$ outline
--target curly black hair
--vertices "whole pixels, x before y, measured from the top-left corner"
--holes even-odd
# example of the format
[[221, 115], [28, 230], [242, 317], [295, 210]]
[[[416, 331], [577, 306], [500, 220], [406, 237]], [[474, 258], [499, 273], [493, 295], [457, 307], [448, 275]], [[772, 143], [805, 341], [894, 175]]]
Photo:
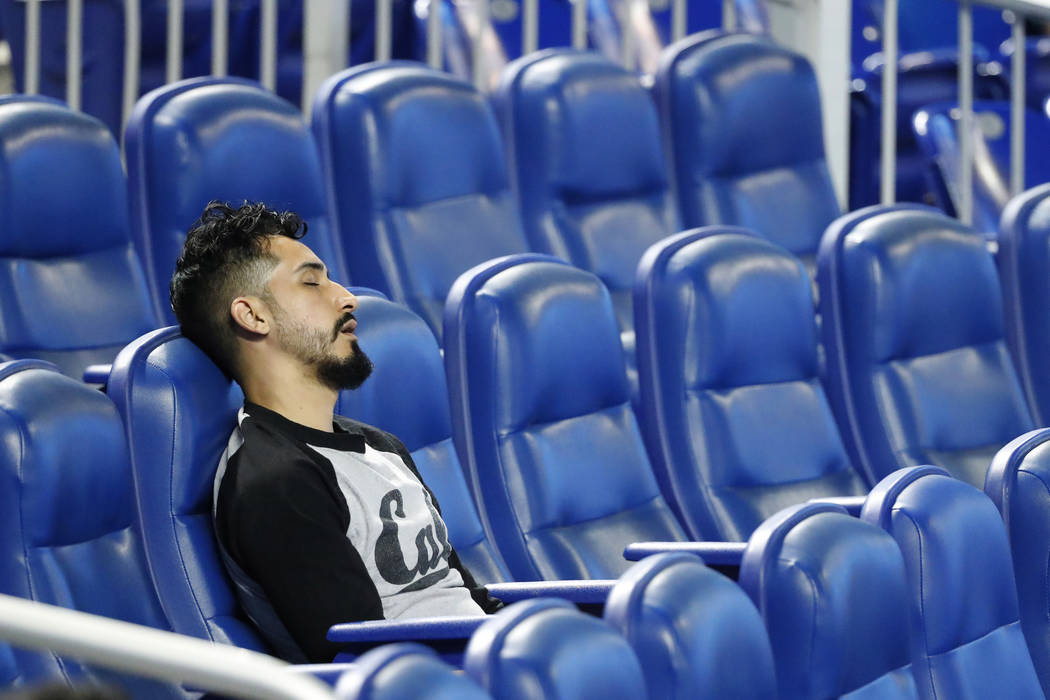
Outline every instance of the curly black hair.
[[229, 311], [232, 300], [241, 295], [267, 296], [266, 280], [278, 260], [269, 252], [268, 237], [283, 236], [299, 240], [308, 228], [299, 215], [288, 211], [278, 212], [261, 203], [244, 202], [238, 209], [219, 201], [211, 201], [189, 231], [169, 286], [171, 306], [185, 336], [196, 344], [230, 377], [237, 377], [236, 327]]

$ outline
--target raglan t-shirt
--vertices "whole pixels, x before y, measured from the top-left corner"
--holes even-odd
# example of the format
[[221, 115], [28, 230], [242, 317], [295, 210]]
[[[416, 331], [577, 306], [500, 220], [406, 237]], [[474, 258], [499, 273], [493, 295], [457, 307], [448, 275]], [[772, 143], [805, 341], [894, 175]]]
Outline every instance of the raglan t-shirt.
[[362, 423], [336, 416], [332, 432], [319, 431], [293, 422], [268, 409], [246, 402], [219, 464], [214, 484], [215, 526], [221, 547], [232, 561], [233, 578], [248, 576], [309, 661], [329, 662], [339, 648], [324, 638], [330, 625], [341, 622], [457, 615], [483, 615], [500, 607], [460, 563], [449, 542], [436, 499], [423, 482], [405, 446], [392, 435]]

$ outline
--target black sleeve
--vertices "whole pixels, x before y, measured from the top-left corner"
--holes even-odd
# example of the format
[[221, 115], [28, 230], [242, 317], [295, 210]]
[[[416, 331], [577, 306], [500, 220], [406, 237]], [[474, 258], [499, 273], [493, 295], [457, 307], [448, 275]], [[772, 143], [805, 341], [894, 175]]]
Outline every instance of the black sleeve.
[[[426, 483], [415, 464], [410, 453], [403, 443], [393, 435], [389, 433], [365, 424], [356, 424], [366, 432], [366, 437], [369, 442], [380, 449], [398, 454], [429, 494], [433, 503], [440, 515], [441, 507], [436, 496]], [[470, 572], [461, 562], [453, 546], [449, 560], [449, 564], [459, 572], [464, 582], [465, 587], [469, 590], [472, 598], [487, 614], [492, 614], [503, 607], [502, 601], [490, 595], [485, 587], [477, 583]]]
[[240, 470], [239, 477], [249, 477], [240, 487], [226, 522], [230, 553], [246, 572], [262, 587], [274, 609], [300, 647], [312, 662], [330, 662], [341, 646], [326, 641], [327, 630], [334, 623], [383, 619], [382, 602], [360, 555], [345, 535], [349, 522], [346, 506], [334, 498], [318, 466], [300, 452], [292, 450], [277, 455], [268, 453], [265, 465], [280, 465], [267, 470], [255, 459], [250, 468]]

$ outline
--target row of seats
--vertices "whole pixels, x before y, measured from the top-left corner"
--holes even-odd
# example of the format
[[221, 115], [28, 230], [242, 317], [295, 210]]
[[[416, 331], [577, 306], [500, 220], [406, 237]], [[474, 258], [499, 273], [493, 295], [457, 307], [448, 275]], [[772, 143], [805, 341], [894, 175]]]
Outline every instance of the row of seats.
[[[1033, 659], [1045, 675], [1047, 665], [1045, 579], [1048, 521], [1037, 517], [1050, 503], [1039, 475], [1050, 430], [1021, 437], [997, 456], [988, 487], [1003, 508], [1007, 526], [987, 497], [936, 467], [903, 468], [882, 480], [865, 500], [859, 520], [834, 503], [801, 504], [779, 511], [757, 528], [741, 552], [739, 588], [691, 555], [664, 553], [632, 567], [604, 589], [604, 622], [576, 612], [569, 603], [546, 600], [519, 601], [497, 615], [462, 628], [466, 674], [498, 698], [691, 697], [984, 697], [1043, 698]], [[159, 437], [144, 426], [166, 424], [169, 437], [185, 449], [195, 442], [194, 424], [234, 420], [216, 407], [214, 392], [230, 385], [173, 328], [147, 336], [123, 352], [121, 394], [109, 398], [35, 360], [0, 365], [0, 464], [6, 485], [0, 578], [4, 592], [257, 649], [258, 637], [238, 616], [215, 552], [208, 517], [178, 517], [170, 510], [195, 497], [207, 503], [207, 484], [189, 484], [208, 469], [180, 452], [163, 461], [171, 445], [144, 444]], [[425, 652], [400, 646], [367, 653], [341, 683], [347, 697], [399, 698], [446, 688], [485, 698], [479, 690]], [[15, 684], [43, 679], [97, 679], [124, 684], [135, 697], [191, 697], [179, 687], [107, 674], [49, 654], [13, 649], [2, 678]], [[333, 627], [332, 639], [351, 639], [354, 628], [382, 628], [385, 622]], [[167, 517], [154, 520], [163, 483], [169, 484]], [[433, 620], [429, 627], [440, 630], [462, 621]], [[425, 642], [428, 620], [413, 627]], [[564, 538], [566, 548], [587, 546]], [[1013, 572], [1022, 595], [1019, 608]], [[198, 412], [209, 399], [211, 412]]]

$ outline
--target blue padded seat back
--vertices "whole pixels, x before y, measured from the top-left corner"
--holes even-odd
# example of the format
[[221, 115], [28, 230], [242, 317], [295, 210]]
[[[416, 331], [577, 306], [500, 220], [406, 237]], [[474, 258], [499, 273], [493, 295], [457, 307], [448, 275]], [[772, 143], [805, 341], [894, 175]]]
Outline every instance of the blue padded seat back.
[[596, 274], [610, 290], [621, 329], [633, 329], [630, 292], [639, 258], [649, 245], [679, 229], [661, 148], [658, 118], [652, 99], [636, 75], [596, 53], [551, 49], [515, 61], [505, 74], [497, 97], [508, 141], [509, 162], [521, 201], [525, 231], [534, 250], [558, 256]]
[[240, 616], [239, 606], [219, 556], [212, 526], [212, 494], [215, 469], [236, 422], [236, 412], [243, 400], [239, 389], [198, 348], [174, 327], [152, 332], [126, 347], [115, 360], [107, 388], [125, 421], [136, 482], [136, 494], [151, 571], [161, 601], [175, 632], [257, 650], [265, 650], [252, 625]]
[[740, 584], [762, 612], [771, 640], [781, 698], [845, 698], [856, 700], [920, 697], [912, 674], [908, 608], [909, 601], [904, 561], [893, 539], [878, 528], [849, 516], [841, 506], [813, 503], [788, 507], [763, 523], [751, 536], [741, 564]]
[[459, 273], [487, 259], [528, 250], [510, 187], [497, 124], [485, 97], [467, 83], [416, 63], [398, 62], [355, 67], [331, 77], [320, 89], [313, 110], [313, 129], [323, 154], [326, 192], [355, 282], [378, 289], [422, 316], [440, 338], [442, 308], [449, 289]]
[[507, 700], [604, 700], [608, 698], [647, 698], [646, 685], [638, 659], [625, 639], [603, 620], [584, 614], [564, 600], [542, 598], [515, 603], [498, 612], [477, 629], [467, 646], [464, 661], [464, 671], [495, 697]]
[[[24, 359], [0, 365], [0, 542], [0, 589], [2, 593], [165, 630], [170, 629], [151, 581], [136, 514], [129, 454], [121, 420], [112, 402], [98, 390], [59, 373], [52, 364]], [[13, 649], [14, 661], [26, 682], [97, 680], [121, 684], [137, 697], [188, 698], [178, 687], [88, 668], [76, 661], [49, 653]]]
[[1050, 184], [1033, 188], [1011, 200], [1004, 211], [999, 232], [999, 252], [997, 258], [1004, 303], [1006, 334], [1023, 389], [1037, 425], [1047, 425], [1050, 420], [1050, 318], [1045, 317], [1050, 299]]
[[459, 278], [450, 293], [445, 316], [445, 359], [453, 410], [453, 430], [461, 458], [466, 462], [482, 516], [513, 576], [518, 580], [615, 577], [628, 568], [620, 553], [627, 543], [644, 540], [680, 540], [684, 536], [658, 490], [631, 406], [616, 323], [609, 294], [596, 276], [547, 255], [510, 256], [475, 268]]
[[438, 658], [433, 650], [420, 644], [405, 642], [382, 645], [358, 657], [350, 668], [341, 675], [336, 685], [335, 696], [340, 700], [484, 700], [492, 697], [469, 678]]
[[298, 108], [251, 81], [231, 78], [195, 78], [161, 87], [139, 100], [129, 121], [125, 138], [134, 228], [162, 319], [174, 320], [169, 301], [168, 286], [188, 230], [210, 200], [221, 200], [238, 207], [244, 200], [265, 202], [271, 209], [296, 211], [309, 227], [308, 244], [327, 265], [334, 280], [348, 282], [341, 249], [332, 231], [324, 197], [320, 160], [316, 146]]
[[809, 262], [814, 257], [822, 230], [840, 213], [825, 158], [819, 91], [815, 73], [805, 58], [756, 35], [707, 32], [676, 43], [666, 50], [654, 87], [663, 127], [664, 147], [673, 166], [673, 181], [683, 225], [689, 227], [720, 223], [751, 228]]
[[1044, 698], [1022, 631], [1009, 543], [1002, 520], [992, 501], [977, 489], [934, 466], [903, 468], [888, 476], [873, 488], [862, 509], [860, 518], [885, 530], [895, 539], [904, 557], [909, 589], [915, 679], [924, 698], [980, 698], [985, 697]]
[[463, 468], [453, 444], [448, 392], [441, 353], [434, 335], [422, 319], [404, 306], [381, 298], [358, 295], [358, 309], [354, 312], [359, 322], [357, 334], [361, 348], [374, 363], [373, 373], [358, 389], [340, 393], [338, 413], [374, 425], [395, 435], [406, 445], [425, 482], [437, 498], [450, 540], [462, 562], [479, 582], [505, 581], [510, 577], [500, 557], [486, 536], [473, 501]]
[[11, 357], [32, 357], [51, 361], [66, 373], [79, 379], [87, 364], [110, 362], [123, 344], [158, 325], [149, 292], [129, 231], [126, 186], [118, 146], [103, 123], [49, 99], [16, 97], [0, 99], [0, 209], [3, 213], [0, 241], [0, 351]]
[[992, 456], [1004, 444], [1033, 425], [1005, 342], [1000, 290], [994, 263], [981, 235], [937, 211], [920, 206], [871, 207], [841, 218], [828, 231], [822, 242], [818, 265], [823, 340], [828, 359], [828, 391], [855, 464], [862, 466], [872, 482], [899, 467], [926, 463], [939, 465], [973, 484], [981, 485]]
[[762, 521], [784, 507], [819, 496], [863, 495], [867, 489], [859, 473], [851, 467], [820, 379], [817, 334], [810, 279], [800, 260], [781, 248], [740, 228], [714, 226], [682, 233], [650, 247], [641, 263], [635, 294], [642, 425], [661, 487], [694, 537], [719, 540], [745, 540]]
[[1005, 445], [993, 459], [984, 488], [985, 492], [997, 506], [1004, 521], [1010, 544], [1017, 589], [1021, 626], [1044, 693], [1050, 693], [1050, 575], [1046, 563], [1050, 558], [1050, 449], [1050, 429], [1043, 428], [1025, 434]]
[[700, 558], [692, 555], [667, 553], [650, 556], [630, 568], [615, 584], [606, 602], [604, 618], [626, 638], [636, 652], [645, 674], [650, 697], [677, 700], [693, 698], [726, 698], [764, 700], [776, 696], [776, 685], [771, 647], [760, 615], [746, 595], [733, 581], [706, 567]]

